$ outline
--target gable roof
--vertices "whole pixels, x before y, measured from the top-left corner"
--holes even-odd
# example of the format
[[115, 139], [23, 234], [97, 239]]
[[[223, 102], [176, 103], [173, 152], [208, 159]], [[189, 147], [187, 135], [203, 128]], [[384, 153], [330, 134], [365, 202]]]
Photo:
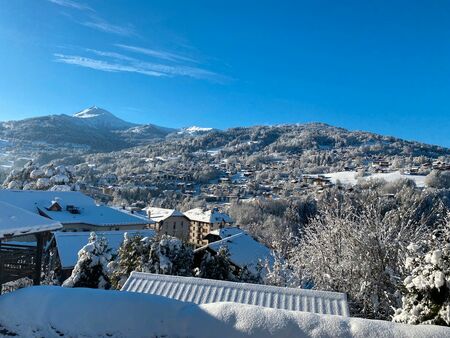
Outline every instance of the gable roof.
[[121, 291], [136, 292], [157, 295], [195, 304], [202, 304], [222, 302], [230, 302], [261, 306], [270, 308], [345, 316], [349, 316], [349, 312], [346, 294], [342, 293], [278, 287], [245, 283], [239, 283], [206, 279], [194, 277], [186, 277], [136, 272], [132, 272]]
[[49, 219], [7, 203], [0, 201], [0, 239], [7, 237], [11, 237], [25, 235], [47, 231], [58, 230], [62, 228], [62, 226], [59, 222]]
[[[55, 232], [54, 237], [61, 265], [63, 269], [73, 268], [77, 264], [79, 250], [83, 248], [87, 243], [91, 232]], [[147, 230], [115, 231], [94, 232], [100, 237], [105, 237], [108, 242], [108, 246], [115, 254], [123, 242], [125, 233], [131, 237], [138, 235], [145, 237], [151, 237], [155, 236], [155, 232], [149, 229]]]
[[186, 217], [183, 213], [177, 210], [173, 209], [169, 209], [154, 207], [148, 207], [144, 209], [148, 214], [150, 211], [150, 218], [156, 222], [164, 221], [166, 219], [170, 217]]
[[[62, 192], [50, 191], [20, 190], [0, 190], [0, 201], [3, 201], [33, 213], [41, 213], [50, 218], [64, 224], [73, 224], [78, 223], [98, 226], [131, 225], [144, 225], [150, 222], [104, 205], [97, 205], [93, 199], [80, 192]], [[55, 200], [62, 207], [62, 211], [53, 211], [47, 210]], [[79, 209], [80, 213], [76, 214], [70, 212], [65, 209], [70, 205]]]
[[190, 220], [195, 221], [207, 223], [234, 223], [233, 219], [225, 213], [220, 212], [216, 209], [212, 209], [194, 208], [184, 213]]
[[229, 228], [224, 228], [212, 231], [211, 234], [217, 235], [222, 239], [218, 241], [210, 243], [207, 245], [195, 250], [197, 252], [208, 249], [218, 252], [221, 247], [227, 247], [229, 254], [229, 260], [234, 264], [242, 268], [247, 267], [248, 270], [253, 273], [257, 273], [258, 264], [267, 260], [272, 267], [274, 260], [270, 249], [263, 244], [255, 240], [254, 238], [244, 231], [235, 227], [231, 227]]

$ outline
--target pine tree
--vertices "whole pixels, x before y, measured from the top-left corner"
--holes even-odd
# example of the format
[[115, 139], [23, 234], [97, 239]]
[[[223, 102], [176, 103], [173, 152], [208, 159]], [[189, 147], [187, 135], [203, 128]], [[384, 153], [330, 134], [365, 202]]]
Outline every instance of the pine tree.
[[71, 275], [63, 284], [64, 287], [81, 287], [105, 289], [110, 289], [110, 283], [108, 275], [108, 263], [112, 258], [108, 244], [106, 239], [102, 237], [99, 239], [93, 231], [90, 235], [88, 243], [78, 252], [78, 260], [73, 270]]
[[138, 235], [130, 237], [127, 232], [124, 235], [124, 240], [118, 250], [116, 259], [109, 263], [108, 267], [111, 272], [111, 284], [114, 289], [120, 289], [128, 278], [132, 271], [142, 271], [145, 264], [147, 264], [151, 245], [152, 242], [150, 238]]
[[192, 276], [193, 255], [193, 251], [191, 247], [187, 245], [177, 238], [166, 235], [163, 235], [159, 240], [157, 239], [152, 242], [149, 254], [148, 262], [143, 266], [143, 271], [154, 273], [187, 276]]
[[404, 288], [403, 307], [397, 310], [394, 316], [393, 321], [411, 324], [429, 324], [450, 326], [450, 220], [433, 232], [430, 238], [418, 244], [412, 244], [408, 246], [409, 255], [405, 262], [405, 267], [409, 274], [404, 281]]
[[227, 280], [231, 281], [235, 280], [235, 276], [233, 274], [234, 270], [229, 260], [229, 252], [227, 247], [224, 246], [219, 248], [216, 255], [212, 255], [206, 251], [203, 257], [199, 268], [196, 275], [198, 277], [220, 280]]

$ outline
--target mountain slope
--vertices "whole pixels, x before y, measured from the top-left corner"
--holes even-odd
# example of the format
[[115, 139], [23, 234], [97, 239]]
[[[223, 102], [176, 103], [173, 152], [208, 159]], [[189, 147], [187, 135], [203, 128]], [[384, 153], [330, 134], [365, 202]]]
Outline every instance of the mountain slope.
[[103, 109], [96, 106], [92, 106], [73, 115], [74, 118], [81, 119], [85, 123], [93, 127], [97, 128], [116, 129], [124, 129], [131, 128], [137, 126], [137, 125], [133, 123], [127, 122], [115, 116], [111, 113]]
[[23, 156], [33, 153], [46, 152], [50, 150], [59, 150], [82, 149], [86, 152], [96, 152], [113, 151], [148, 143], [158, 139], [162, 139], [176, 130], [152, 125], [139, 125], [122, 120], [111, 113], [101, 108], [94, 106], [77, 113], [72, 116], [64, 115], [52, 115], [26, 119], [17, 121], [0, 122], [0, 139], [7, 141], [13, 151]]

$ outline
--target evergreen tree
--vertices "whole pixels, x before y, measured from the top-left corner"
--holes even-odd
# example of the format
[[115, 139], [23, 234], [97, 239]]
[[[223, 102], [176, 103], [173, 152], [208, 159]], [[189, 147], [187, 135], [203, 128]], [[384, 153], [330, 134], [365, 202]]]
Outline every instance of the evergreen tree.
[[143, 268], [143, 271], [154, 273], [187, 276], [192, 276], [193, 255], [193, 251], [191, 247], [186, 245], [179, 239], [164, 234], [159, 240], [157, 239], [152, 242], [149, 254], [149, 258], [148, 261]]
[[196, 275], [198, 277], [220, 280], [226, 280], [231, 281], [235, 280], [235, 276], [233, 274], [233, 268], [229, 260], [229, 253], [228, 248], [224, 247], [220, 247], [216, 255], [212, 255], [206, 251], [203, 257], [199, 268]]
[[111, 283], [113, 288], [120, 289], [128, 278], [132, 271], [142, 271], [145, 264], [147, 264], [151, 245], [151, 239], [138, 235], [130, 237], [127, 232], [124, 235], [124, 241], [118, 250], [116, 259], [114, 261], [110, 262], [108, 266], [111, 272]]
[[409, 255], [405, 262], [405, 267], [409, 274], [404, 281], [404, 288], [403, 307], [397, 310], [394, 316], [393, 321], [411, 324], [430, 324], [450, 326], [450, 220], [433, 232], [429, 239], [417, 244], [412, 244], [408, 246]]
[[71, 275], [63, 284], [64, 287], [81, 287], [105, 289], [110, 289], [110, 283], [108, 275], [108, 263], [112, 258], [108, 244], [106, 239], [102, 237], [99, 239], [93, 231], [90, 235], [88, 243], [78, 252], [78, 260], [73, 270]]

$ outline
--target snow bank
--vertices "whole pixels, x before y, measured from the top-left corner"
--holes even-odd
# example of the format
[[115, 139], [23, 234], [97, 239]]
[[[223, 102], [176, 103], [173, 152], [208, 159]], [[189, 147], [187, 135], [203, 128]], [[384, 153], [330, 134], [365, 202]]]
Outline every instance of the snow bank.
[[26, 288], [0, 297], [0, 336], [15, 333], [22, 337], [58, 337], [62, 335], [76, 337], [187, 337], [195, 338], [218, 337], [232, 338], [237, 337], [253, 337], [258, 338], [275, 337], [294, 338], [313, 337], [359, 337], [363, 338], [378, 337], [450, 337], [450, 329], [436, 326], [412, 326], [388, 322], [367, 320], [270, 309], [247, 305], [228, 303], [220, 303], [197, 306], [193, 304], [184, 303], [162, 297], [135, 293], [86, 289], [69, 289], [57, 287], [42, 286]]

